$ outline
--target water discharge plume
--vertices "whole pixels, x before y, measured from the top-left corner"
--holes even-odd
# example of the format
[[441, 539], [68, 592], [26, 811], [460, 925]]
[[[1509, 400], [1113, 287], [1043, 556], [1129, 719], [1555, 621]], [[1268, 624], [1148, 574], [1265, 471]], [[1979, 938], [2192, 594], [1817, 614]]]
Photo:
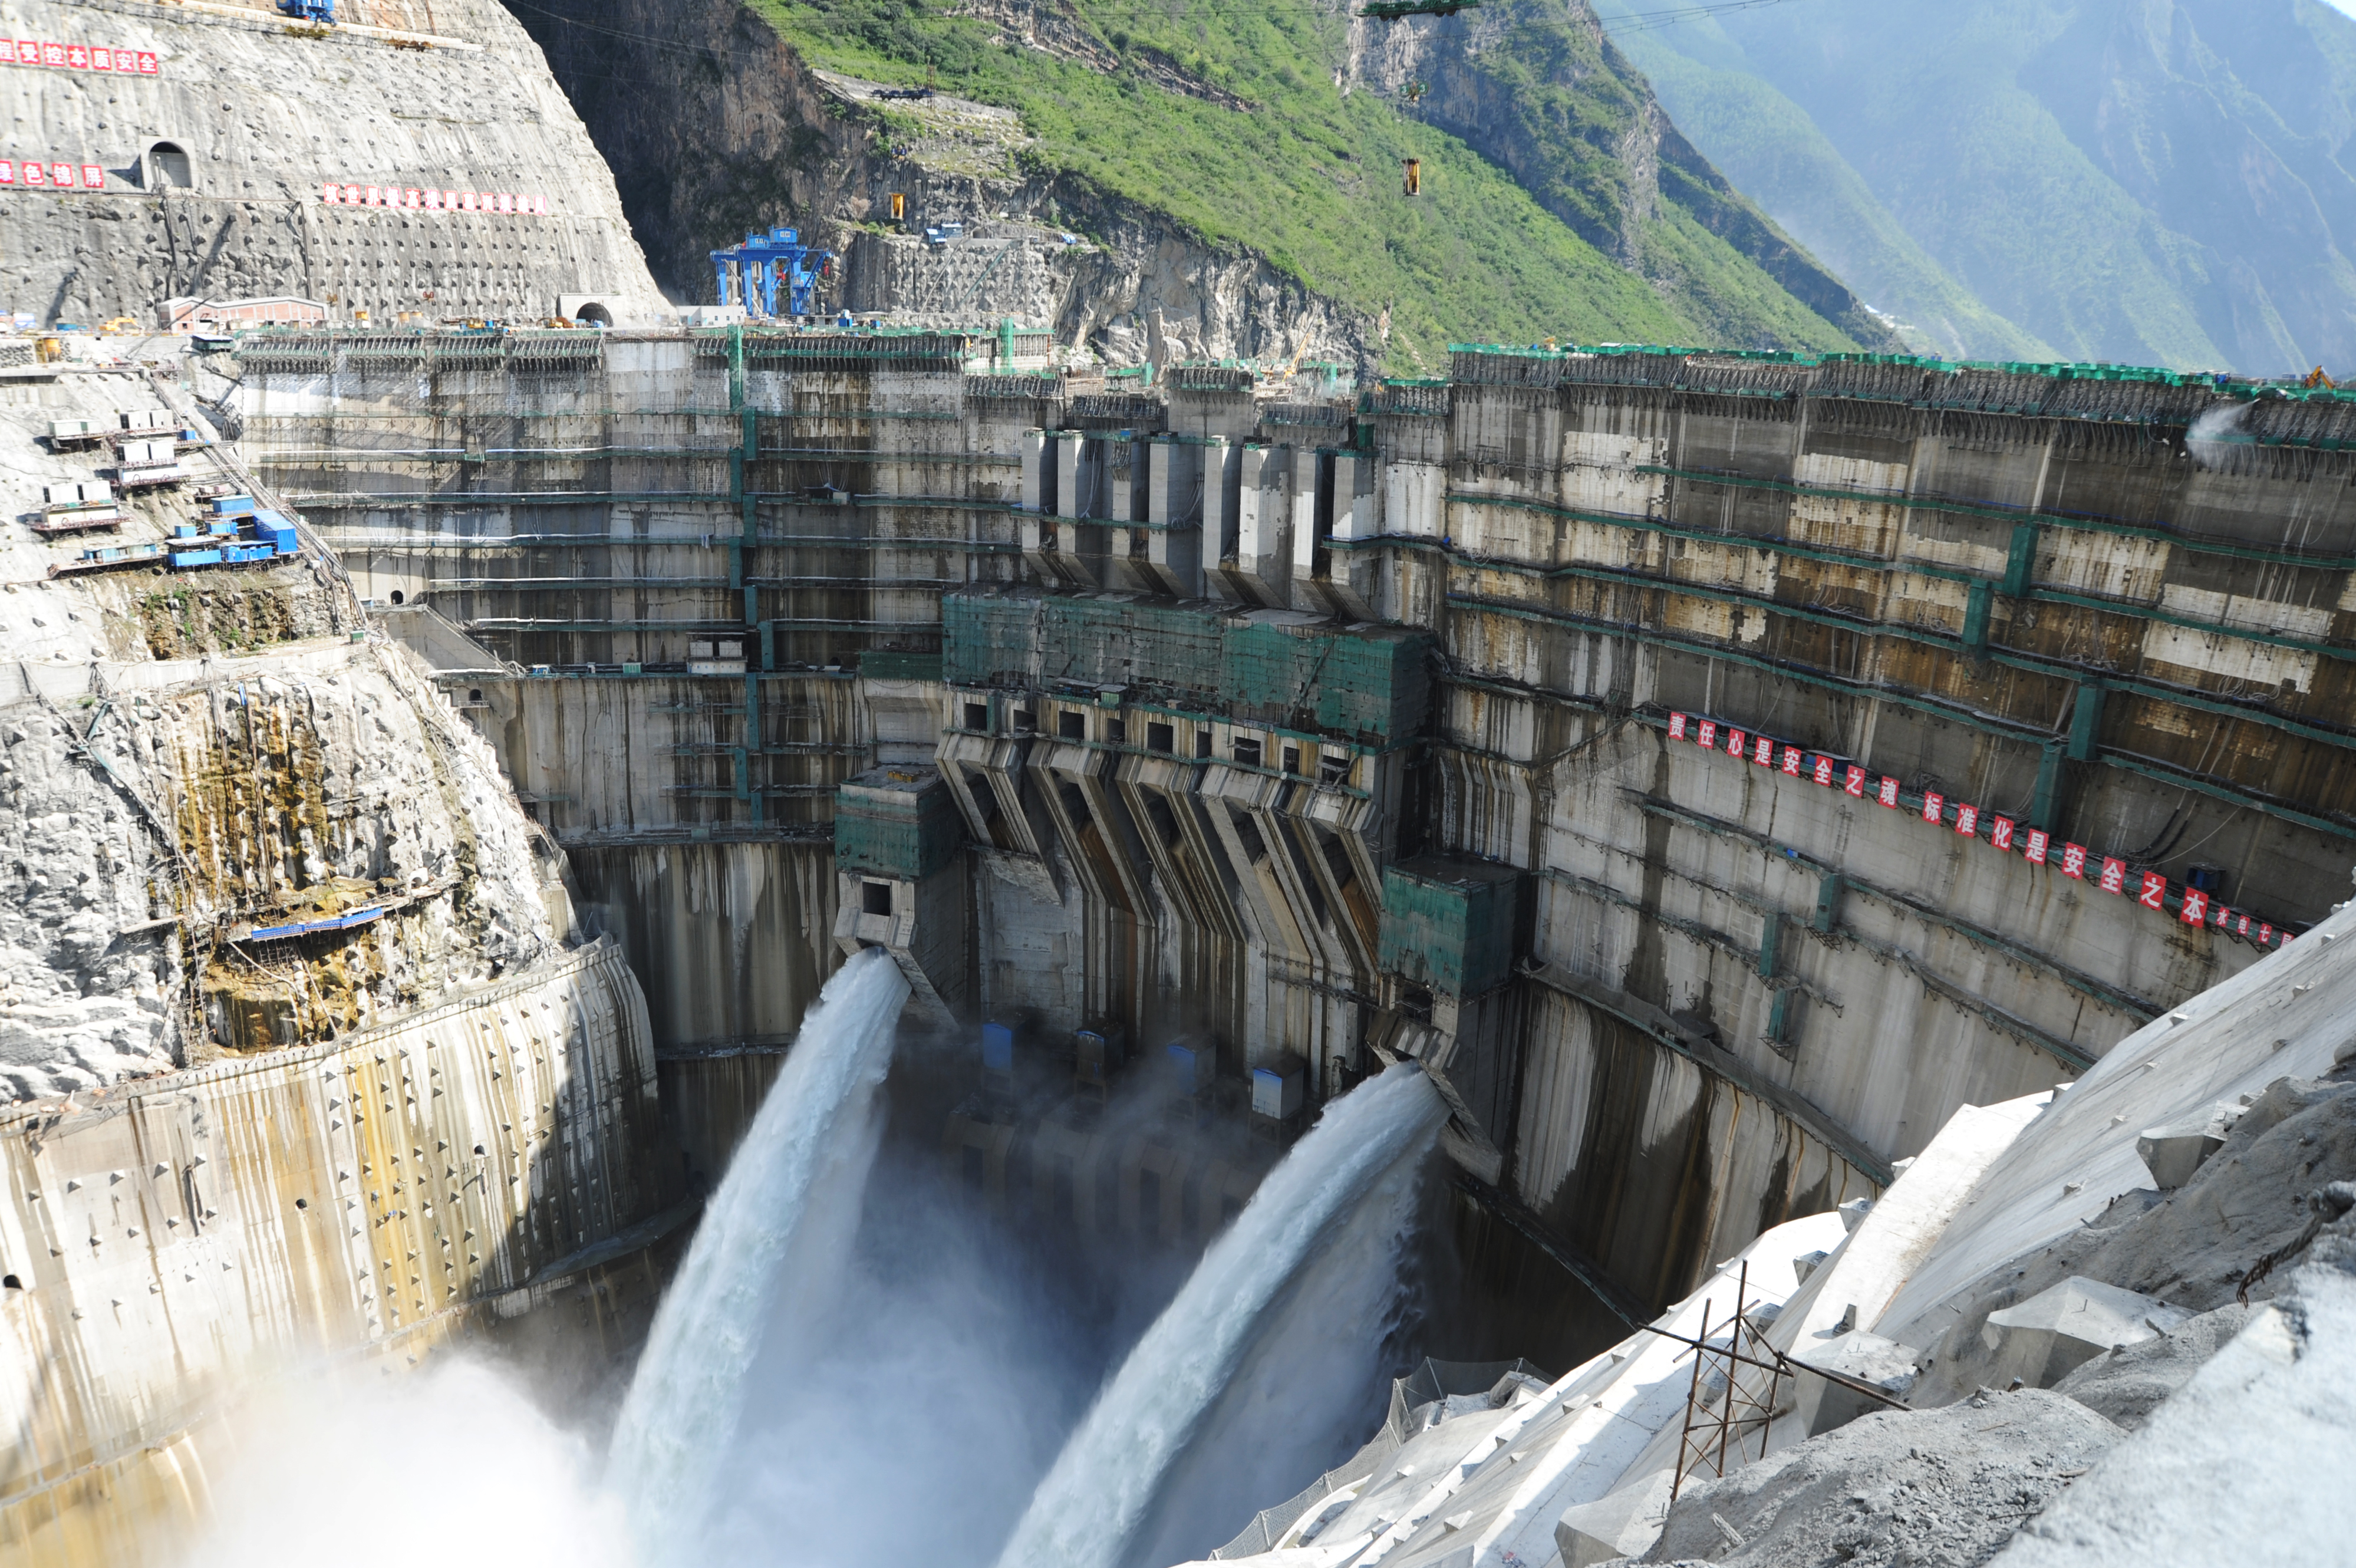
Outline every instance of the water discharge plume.
[[765, 1337], [809, 1332], [821, 1321], [849, 1266], [862, 1192], [881, 1138], [884, 1112], [879, 1090], [889, 1067], [894, 1024], [909, 990], [888, 954], [871, 949], [853, 957], [831, 978], [801, 1024], [795, 1044], [701, 1222], [687, 1258], [663, 1299], [620, 1415], [608, 1462], [608, 1488], [625, 1499], [642, 1561], [650, 1565], [692, 1560], [704, 1527], [712, 1480], [734, 1439], [744, 1400], [745, 1379]]
[[179, 1552], [166, 1555], [160, 1520], [149, 1521], [154, 1558], [183, 1568], [409, 1568], [435, 1559], [498, 1563], [504, 1568], [632, 1568], [613, 1502], [596, 1493], [596, 1460], [588, 1444], [548, 1421], [509, 1377], [482, 1363], [446, 1353], [412, 1376], [385, 1377], [379, 1364], [335, 1366], [263, 1380], [220, 1423], [221, 1444], [201, 1467], [212, 1486], [208, 1518]]
[[[1445, 1104], [1419, 1069], [1391, 1068], [1335, 1102], [1269, 1175], [1233, 1225], [1213, 1243], [1186, 1283], [1103, 1390], [1043, 1481], [999, 1559], [999, 1568], [1125, 1568], [1155, 1526], [1171, 1486], [1243, 1372], [1270, 1343], [1300, 1343], [1338, 1305], [1356, 1328], [1385, 1312], [1399, 1288], [1393, 1259], [1412, 1204], [1397, 1201], [1446, 1117]], [[1284, 1391], [1312, 1406], [1355, 1405], [1363, 1389], [1329, 1386], [1351, 1369], [1328, 1358], [1301, 1386]], [[1376, 1260], [1373, 1268], [1325, 1268], [1329, 1251]], [[1356, 1382], [1372, 1377], [1377, 1345], [1364, 1345]], [[1383, 1234], [1370, 1245], [1350, 1232], [1362, 1219]], [[1300, 1289], [1313, 1275], [1322, 1289]]]

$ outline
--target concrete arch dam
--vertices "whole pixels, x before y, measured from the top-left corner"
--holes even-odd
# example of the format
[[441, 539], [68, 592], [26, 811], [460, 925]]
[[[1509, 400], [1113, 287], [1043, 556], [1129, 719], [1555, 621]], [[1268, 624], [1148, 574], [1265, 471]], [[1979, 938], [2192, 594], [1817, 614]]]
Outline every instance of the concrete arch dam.
[[736, 330], [606, 334], [586, 348], [417, 344], [398, 366], [357, 337], [252, 336], [236, 351], [244, 455], [304, 511], [494, 748], [529, 808], [569, 852], [585, 917], [627, 949], [647, 989], [666, 1112], [704, 1174], [717, 1173], [802, 1009], [847, 949], [889, 948], [927, 1015], [961, 1034], [997, 1019], [996, 1058], [943, 1058], [947, 1099], [976, 1090], [949, 1134], [974, 1181], [1123, 1226], [1191, 1234], [1248, 1186], [1248, 1161], [1167, 1180], [1151, 1150], [1098, 1146], [992, 1085], [1178, 1095], [1276, 1137], [1389, 1059], [1419, 1058], [1448, 1094], [1467, 1226], [1569, 1266], [1621, 1310], [1658, 1308], [1769, 1225], [1877, 1191], [1960, 1104], [2000, 1101], [2068, 1080], [2144, 1023], [2247, 966], [2343, 898], [2356, 839], [2347, 714], [2356, 641], [2348, 405], [2329, 393], [2154, 372], [1676, 353], [1462, 349], [1443, 380], [1361, 387], [1181, 364], [1152, 383], [1016, 371], [991, 334]]

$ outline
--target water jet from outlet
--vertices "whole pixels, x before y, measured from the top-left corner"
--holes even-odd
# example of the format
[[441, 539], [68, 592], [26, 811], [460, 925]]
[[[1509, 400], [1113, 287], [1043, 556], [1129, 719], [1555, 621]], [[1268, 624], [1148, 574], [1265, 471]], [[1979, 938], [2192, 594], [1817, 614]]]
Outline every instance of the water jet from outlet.
[[1417, 1210], [1422, 1169], [1447, 1109], [1419, 1068], [1394, 1067], [1334, 1102], [1272, 1172], [1110, 1380], [1058, 1456], [999, 1558], [999, 1568], [1114, 1568], [1197, 1554], [1243, 1520], [1225, 1521], [1219, 1510], [1263, 1491], [1272, 1502], [1363, 1438], [1403, 1293], [1401, 1261]]
[[895, 1023], [910, 989], [887, 953], [871, 949], [851, 958], [825, 985], [702, 1219], [680, 1272], [664, 1296], [621, 1412], [608, 1460], [607, 1487], [625, 1499], [640, 1561], [648, 1568], [695, 1561], [711, 1505], [713, 1479], [735, 1437], [749, 1369], [766, 1336], [792, 1338], [821, 1323], [845, 1274], [884, 1119], [880, 1090], [889, 1068]]

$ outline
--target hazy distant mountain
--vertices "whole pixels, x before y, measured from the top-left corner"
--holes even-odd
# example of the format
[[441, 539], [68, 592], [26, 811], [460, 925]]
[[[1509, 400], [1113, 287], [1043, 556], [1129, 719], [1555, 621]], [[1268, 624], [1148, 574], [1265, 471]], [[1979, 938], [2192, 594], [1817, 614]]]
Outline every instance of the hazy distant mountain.
[[2008, 359], [2039, 355], [2276, 373], [2323, 364], [2356, 368], [2356, 21], [2314, 0], [1793, 0], [1662, 27], [1660, 0], [1601, 0], [1615, 41], [1645, 73], [1678, 125], [1730, 178], [1862, 295], [1948, 352]]

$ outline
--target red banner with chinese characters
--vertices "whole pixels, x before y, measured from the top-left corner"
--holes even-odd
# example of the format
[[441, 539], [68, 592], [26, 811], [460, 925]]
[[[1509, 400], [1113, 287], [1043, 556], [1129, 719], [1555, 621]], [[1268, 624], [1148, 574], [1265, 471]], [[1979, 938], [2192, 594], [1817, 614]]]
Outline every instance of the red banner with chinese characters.
[[[1949, 800], [1936, 789], [1924, 789], [1919, 798], [1922, 821], [1942, 826], [1951, 811], [1957, 834], [1977, 838], [1983, 819], [1988, 823], [1987, 842], [1997, 851], [2009, 853], [2018, 846], [2028, 865], [2053, 865], [2074, 880], [2094, 875], [2104, 891], [2125, 897], [2132, 891], [2141, 906], [2166, 914], [2171, 885], [2161, 872], [2133, 870], [2122, 857], [2098, 854], [2081, 844], [2056, 841], [2046, 830], [2025, 827], [2012, 818]], [[1695, 741], [1702, 747], [1797, 778], [1809, 777], [1819, 786], [1842, 788], [1850, 798], [1864, 798], [1870, 776], [1865, 768], [1702, 716], [1678, 712], [1667, 715], [1668, 738]], [[2289, 941], [2291, 934], [2229, 908], [2207, 891], [2182, 888], [2176, 913], [2185, 924], [2213, 926], [2220, 931], [2269, 949]], [[1884, 807], [1900, 808], [1903, 789], [1898, 777], [1884, 775], [1873, 782], [1873, 797]], [[519, 199], [518, 210], [529, 210], [528, 199]]]
[[518, 216], [546, 216], [551, 212], [547, 199], [542, 195], [451, 190], [353, 183], [324, 182], [320, 188], [322, 205], [444, 212], [481, 212]]
[[104, 45], [69, 44], [20, 38], [0, 38], [0, 64], [97, 72], [154, 76], [159, 74], [159, 58], [156, 52]]
[[106, 170], [95, 163], [27, 160], [21, 163], [11, 160], [0, 160], [0, 189], [23, 188], [35, 188], [106, 190]]

